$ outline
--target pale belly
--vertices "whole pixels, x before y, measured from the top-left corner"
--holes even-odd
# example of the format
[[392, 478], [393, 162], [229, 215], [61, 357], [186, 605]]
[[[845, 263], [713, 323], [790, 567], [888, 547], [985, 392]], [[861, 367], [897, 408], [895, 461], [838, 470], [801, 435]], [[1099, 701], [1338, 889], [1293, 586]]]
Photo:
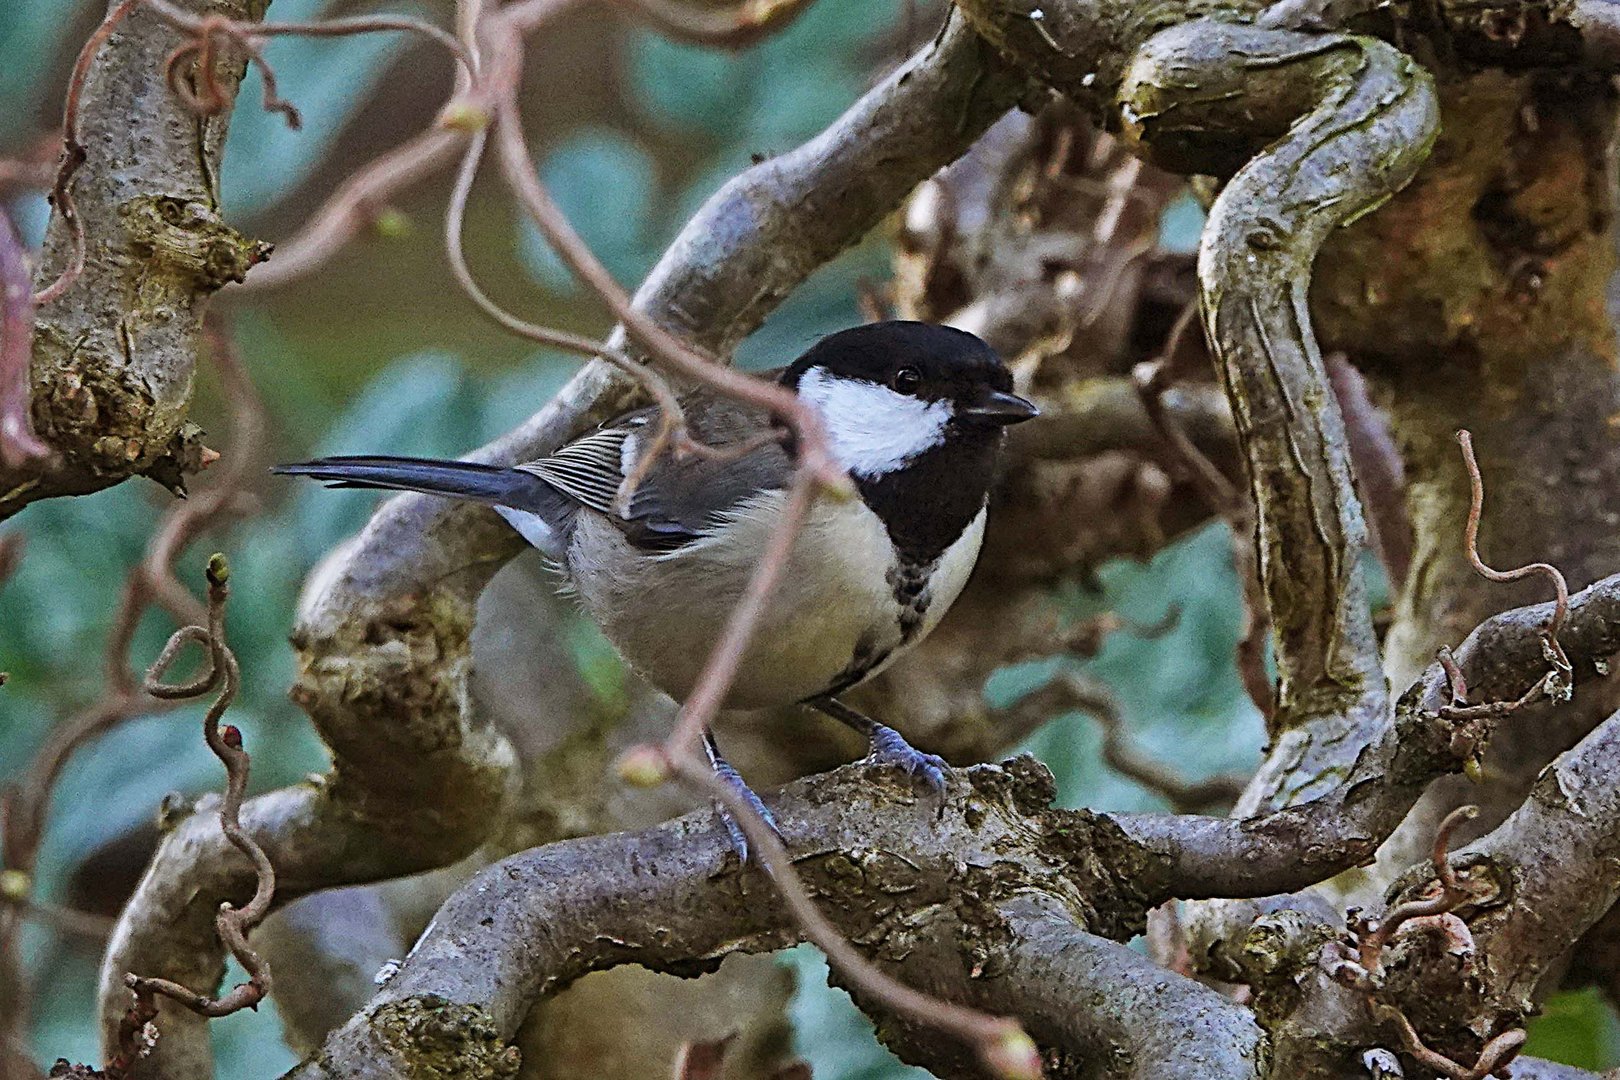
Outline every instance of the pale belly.
[[[859, 501], [821, 501], [814, 507], [738, 671], [725, 707], [747, 709], [789, 704], [825, 692], [853, 670], [868, 678], [929, 633], [960, 593], [976, 559], [985, 523], [982, 512], [940, 560], [930, 578], [922, 619], [907, 635], [902, 632], [901, 607], [888, 580], [896, 555], [881, 521]], [[569, 573], [581, 601], [631, 667], [676, 700], [684, 700], [694, 686], [765, 546], [781, 493], [772, 493], [743, 508], [725, 533], [662, 556], [636, 552], [607, 520], [583, 513], [568, 552]]]

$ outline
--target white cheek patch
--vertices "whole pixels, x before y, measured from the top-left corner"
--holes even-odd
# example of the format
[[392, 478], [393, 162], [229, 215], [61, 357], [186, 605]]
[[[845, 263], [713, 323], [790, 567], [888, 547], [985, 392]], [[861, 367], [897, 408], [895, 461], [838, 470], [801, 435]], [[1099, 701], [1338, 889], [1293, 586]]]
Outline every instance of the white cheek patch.
[[800, 377], [798, 395], [815, 406], [821, 413], [834, 454], [851, 473], [869, 480], [894, 471], [919, 455], [941, 444], [954, 411], [948, 402], [929, 402], [894, 391], [883, 385], [863, 380], [832, 377], [822, 367], [812, 367]]

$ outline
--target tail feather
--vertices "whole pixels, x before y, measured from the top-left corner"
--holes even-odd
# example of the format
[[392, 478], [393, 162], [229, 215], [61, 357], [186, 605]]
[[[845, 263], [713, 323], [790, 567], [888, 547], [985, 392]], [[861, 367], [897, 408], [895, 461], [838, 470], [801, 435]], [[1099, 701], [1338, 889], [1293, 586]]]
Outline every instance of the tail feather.
[[492, 506], [538, 547], [550, 552], [571, 519], [574, 503], [538, 476], [515, 469], [468, 462], [389, 456], [340, 456], [274, 466], [271, 471], [281, 475], [304, 476], [325, 482], [328, 487], [396, 490], [451, 497]]
[[306, 476], [326, 482], [330, 487], [371, 488], [411, 491], [455, 497], [488, 504], [526, 505], [540, 492], [552, 493], [554, 489], [531, 475], [511, 469], [474, 463], [403, 457], [373, 456], [338, 456], [272, 467], [272, 472], [285, 475]]

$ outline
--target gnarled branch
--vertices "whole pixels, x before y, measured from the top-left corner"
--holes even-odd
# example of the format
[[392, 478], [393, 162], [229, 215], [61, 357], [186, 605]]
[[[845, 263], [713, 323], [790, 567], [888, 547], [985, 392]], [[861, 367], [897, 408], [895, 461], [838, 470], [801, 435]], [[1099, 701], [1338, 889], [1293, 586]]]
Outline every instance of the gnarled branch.
[[[223, 57], [213, 75], [223, 106], [216, 115], [200, 117], [169, 91], [164, 60], [183, 38], [155, 14], [138, 6], [125, 14], [89, 67], [77, 105], [77, 139], [85, 158], [72, 179], [77, 227], [82, 229], [84, 268], [62, 295], [40, 306], [36, 314], [31, 382], [33, 424], [54, 455], [52, 461], [0, 465], [0, 519], [40, 498], [96, 491], [135, 475], [147, 475], [177, 492], [201, 462], [200, 431], [186, 422], [206, 298], [225, 283], [240, 280], [269, 250], [226, 226], [219, 216], [217, 176], [232, 102], [246, 63], [244, 56]], [[76, 259], [75, 229], [58, 205], [49, 225], [37, 283], [55, 282]], [[259, 17], [265, 4], [241, 0], [205, 4], [190, 0], [187, 11], [215, 11], [243, 21]]]
[[[1181, 976], [1157, 970], [1138, 993], [1119, 993], [1123, 980], [1147, 977], [1151, 962], [1099, 936], [1121, 938], [1139, 930], [1144, 909], [1127, 884], [1139, 858], [1106, 819], [1045, 807], [1053, 792], [1045, 770], [1028, 758], [954, 773], [943, 813], [856, 766], [792, 785], [772, 801], [772, 810], [808, 888], [839, 929], [910, 984], [1024, 1018], [1033, 1037], [1050, 1048], [1051, 1076], [1147, 1077], [1259, 1077], [1265, 1041], [1246, 1010]], [[680, 974], [704, 970], [728, 952], [776, 949], [797, 940], [798, 930], [757, 870], [739, 867], [713, 814], [705, 810], [643, 832], [566, 841], [513, 856], [484, 870], [448, 901], [406, 962], [362, 1012], [329, 1037], [321, 1055], [292, 1074], [297, 1079], [414, 1075], [435, 1067], [471, 1076], [495, 1059], [533, 1003], [590, 971], [631, 963]], [[884, 1032], [902, 1055], [947, 1076], [979, 1076], [970, 1053], [929, 1031], [887, 1023]], [[432, 1032], [444, 1021], [466, 1025], [478, 1038], [447, 1048]], [[1076, 1000], [1112, 999], [1101, 1008], [1076, 1009]]]

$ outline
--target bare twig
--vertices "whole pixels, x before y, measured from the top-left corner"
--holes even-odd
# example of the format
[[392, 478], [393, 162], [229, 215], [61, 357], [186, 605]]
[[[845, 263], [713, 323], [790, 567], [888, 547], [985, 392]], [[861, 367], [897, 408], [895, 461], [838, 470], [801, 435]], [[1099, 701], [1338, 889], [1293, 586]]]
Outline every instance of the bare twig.
[[[208, 626], [191, 625], [176, 632], [145, 676], [144, 689], [159, 699], [190, 699], [217, 689], [219, 693], [205, 715], [203, 725], [205, 741], [227, 770], [227, 788], [219, 813], [221, 828], [231, 843], [254, 863], [257, 887], [249, 903], [238, 909], [229, 902], [221, 903], [215, 925], [220, 938], [250, 977], [219, 998], [203, 995], [171, 980], [128, 974], [125, 979], [138, 1004], [156, 994], [172, 998], [197, 1014], [217, 1018], [257, 1004], [271, 991], [271, 975], [266, 961], [248, 945], [247, 935], [264, 918], [275, 893], [275, 872], [264, 850], [241, 826], [239, 816], [249, 775], [250, 759], [238, 729], [232, 725], [220, 726], [219, 721], [236, 696], [240, 681], [239, 666], [225, 639], [224, 617], [229, 591], [229, 567], [223, 555], [215, 554], [208, 562]], [[206, 669], [194, 679], [177, 684], [162, 681], [175, 659], [189, 641], [205, 646], [209, 660]]]
[[[205, 116], [222, 110], [227, 99], [217, 80], [213, 57], [216, 38], [223, 37], [243, 50], [263, 75], [263, 108], [283, 113], [292, 127], [300, 126], [296, 107], [277, 96], [274, 71], [263, 56], [262, 41], [279, 35], [342, 36], [379, 32], [410, 32], [439, 43], [464, 64], [471, 64], [470, 56], [453, 34], [424, 21], [401, 16], [371, 16], [307, 23], [247, 24], [215, 14], [197, 17], [163, 0], [123, 0], [109, 13], [82, 48], [71, 73], [64, 109], [63, 154], [52, 191], [52, 200], [71, 232], [72, 252], [68, 265], [53, 283], [39, 291], [34, 300], [41, 305], [59, 298], [82, 274], [85, 255], [85, 234], [72, 197], [72, 179], [86, 156], [78, 137], [80, 104], [85, 81], [97, 53], [119, 24], [136, 6], [145, 6], [156, 15], [194, 38], [170, 52], [166, 66], [167, 84], [188, 107]], [[196, 59], [193, 68], [201, 77], [202, 94], [195, 93], [180, 74], [187, 59]]]
[[1178, 812], [1184, 813], [1219, 805], [1231, 806], [1243, 791], [1247, 778], [1233, 774], [1220, 774], [1199, 780], [1191, 780], [1169, 767], [1147, 756], [1130, 740], [1118, 703], [1107, 688], [1074, 671], [1059, 675], [1046, 689], [1030, 695], [1043, 705], [1048, 716], [1067, 708], [1077, 708], [1087, 713], [1096, 721], [1103, 734], [1102, 758], [1112, 769], [1166, 800]]
[[[1468, 884], [1458, 877], [1449, 860], [1450, 839], [1458, 826], [1478, 816], [1478, 807], [1462, 806], [1448, 814], [1437, 827], [1430, 858], [1436, 881], [1431, 894], [1397, 904], [1375, 925], [1352, 917], [1352, 926], [1357, 956], [1353, 960], [1340, 953], [1327, 968], [1335, 981], [1365, 994], [1370, 1008], [1396, 1025], [1404, 1049], [1424, 1066], [1451, 1080], [1483, 1080], [1508, 1064], [1522, 1048], [1528, 1036], [1522, 1028], [1509, 1028], [1486, 1042], [1473, 1065], [1464, 1065], [1427, 1046], [1403, 1010], [1388, 999], [1384, 982], [1383, 955], [1388, 944], [1403, 926], [1448, 915], [1474, 896]], [[1420, 925], [1438, 927], [1444, 924], [1426, 922]], [[1466, 934], [1466, 925], [1452, 920]]]
[[387, 15], [327, 19], [316, 22], [244, 23], [216, 16], [194, 16], [166, 0], [135, 0], [145, 5], [171, 25], [196, 37], [199, 49], [210, 36], [223, 35], [240, 44], [256, 43], [258, 39], [277, 36], [338, 37], [383, 32], [407, 32], [421, 36], [442, 46], [465, 65], [471, 66], [471, 59], [463, 45], [454, 35], [431, 23], [405, 16]]
[[[1534, 575], [1546, 576], [1556, 594], [1554, 610], [1542, 633], [1543, 649], [1550, 668], [1546, 676], [1525, 694], [1528, 699], [1539, 692], [1555, 700], [1567, 700], [1573, 689], [1573, 668], [1559, 640], [1559, 634], [1568, 618], [1569, 592], [1566, 578], [1555, 566], [1538, 562], [1507, 571], [1498, 571], [1486, 565], [1479, 554], [1477, 544], [1484, 497], [1483, 482], [1473, 448], [1471, 433], [1460, 429], [1457, 434], [1470, 480], [1471, 500], [1465, 532], [1465, 551], [1470, 564], [1479, 575], [1493, 582], [1508, 583]], [[1522, 706], [1524, 700], [1506, 706], [1488, 705], [1475, 708], [1500, 708], [1507, 712]]]
[[[824, 487], [847, 498], [851, 481], [827, 449], [816, 413], [782, 388], [724, 367], [695, 350], [636, 309], [631, 300], [584, 243], [542, 185], [521, 131], [516, 99], [519, 46], [511, 14], [481, 38], [491, 48], [487, 67], [470, 93], [483, 98], [495, 115], [495, 135], [504, 177], [536, 225], [580, 281], [602, 298], [633, 337], [672, 370], [781, 417], [795, 429], [798, 462], [780, 522], [682, 710], [678, 722], [661, 748], [637, 747], [620, 766], [623, 773], [654, 783], [674, 771], [711, 787], [725, 787], [690, 754], [703, 728], [723, 704], [758, 621], [785, 568], [793, 546], [816, 497]], [[756, 833], [769, 834], [777, 849], [765, 864], [805, 928], [846, 976], [900, 1011], [968, 1040], [1000, 1076], [1040, 1075], [1033, 1044], [1015, 1024], [986, 1017], [903, 987], [867, 963], [815, 910], [768, 824], [728, 787], [721, 798], [738, 817], [752, 842]], [[511, 330], [534, 340], [556, 343], [557, 334], [513, 317], [485, 297], [470, 274], [460, 250], [461, 213], [484, 145], [481, 131], [467, 148], [447, 215], [446, 240], [458, 282], [485, 312]], [[624, 483], [631, 489], [679, 424], [679, 413], [664, 407], [661, 434]]]
[[258, 294], [299, 280], [321, 269], [374, 218], [389, 198], [447, 166], [466, 142], [467, 133], [455, 130], [435, 129], [423, 132], [388, 151], [348, 177], [293, 237], [278, 244], [275, 256], [230, 290], [236, 295]]
[[1403, 1047], [1422, 1064], [1450, 1080], [1483, 1080], [1507, 1066], [1517, 1055], [1527, 1041], [1528, 1035], [1524, 1029], [1516, 1028], [1503, 1032], [1486, 1043], [1473, 1066], [1464, 1066], [1427, 1046], [1403, 1012], [1389, 1005], [1374, 1002], [1375, 1009], [1394, 1023], [1399, 1031]]
[[47, 457], [51, 449], [34, 434], [31, 415], [30, 371], [34, 324], [34, 302], [29, 261], [21, 239], [9, 215], [0, 207], [0, 465], [15, 467]]
[[61, 153], [61, 136], [58, 130], [36, 136], [15, 158], [0, 159], [0, 199], [7, 198], [18, 192], [33, 191], [48, 191], [54, 182]]
[[635, 307], [630, 297], [589, 249], [543, 186], [523, 137], [516, 99], [519, 48], [509, 32], [501, 36], [492, 32], [489, 38], [501, 46], [490, 58], [488, 79], [495, 112], [495, 139], [504, 177], [536, 226], [573, 273], [607, 303], [614, 315], [638, 343], [673, 371], [745, 403], [755, 405], [787, 421], [799, 438], [798, 455], [802, 466], [810, 470], [819, 484], [831, 492], [849, 494], [852, 482], [828, 448], [816, 411], [784, 388], [720, 364], [696, 350]]
[[[105, 944], [116, 921], [110, 916], [41, 901], [30, 897], [17, 902], [25, 917], [62, 935], [80, 938], [98, 945]], [[9, 897], [0, 894], [0, 903], [10, 902]]]
[[529, 322], [502, 308], [479, 286], [466, 261], [462, 239], [465, 207], [484, 149], [487, 134], [482, 130], [475, 133], [467, 146], [448, 202], [445, 223], [445, 246], [452, 273], [460, 287], [481, 311], [507, 330], [530, 341], [589, 357], [601, 357], [641, 385], [659, 410], [659, 425], [632, 471], [622, 480], [617, 498], [625, 506], [648, 470], [669, 445], [679, 440], [684, 445], [695, 445], [686, 435], [684, 411], [673, 389], [658, 373], [621, 350], [583, 336]]
[[[404, 497], [391, 501], [310, 599], [298, 631], [307, 670], [296, 691], [334, 753], [346, 781], [342, 791], [313, 800], [305, 788], [273, 793], [244, 806], [243, 819], [273, 834], [293, 864], [283, 872], [294, 888], [358, 881], [440, 864], [482, 839], [504, 789], [509, 760], [503, 743], [474, 731], [459, 696], [436, 694], [426, 703], [410, 690], [422, 679], [465, 681], [465, 635], [478, 589], [513, 551], [508, 531], [476, 512]], [[682, 238], [643, 290], [640, 307], [722, 349], [747, 331], [791, 284], [842, 248], [893, 207], [899, 195], [954, 154], [1017, 96], [1023, 78], [999, 65], [970, 33], [956, 24], [937, 45], [879, 86], [821, 139], [725, 186], [688, 229], [693, 234], [747, 206], [749, 225], [698, 259]], [[218, 898], [223, 882], [240, 882], [243, 874], [218, 833], [188, 824], [167, 839], [141, 889], [126, 910], [110, 961], [111, 970], [165, 970], [193, 985], [215, 976], [217, 957], [193, 930], [175, 928], [177, 914]], [[466, 789], [429, 824], [401, 823], [392, 807], [422, 797], [411, 788], [423, 756], [417, 748], [404, 772], [386, 761], [398, 737], [379, 746], [363, 715], [396, 706], [421, 731], [443, 731], [457, 746], [431, 759], [457, 779], [435, 776], [433, 784]], [[597, 420], [631, 403], [621, 380], [605, 380], [601, 365], [594, 365], [540, 417], [479, 455], [484, 460], [522, 461], [564, 440], [597, 393]], [[479, 20], [482, 63], [495, 69], [519, 56], [516, 35], [559, 5], [558, 0], [528, 0], [478, 15], [475, 2], [458, 5], [458, 28]], [[704, 294], [731, 306], [729, 315], [710, 306], [698, 312], [681, 301], [707, 261], [733, 273], [735, 241], [750, 251], [755, 232], [774, 261], [760, 273], [732, 274], [750, 298], [711, 278]], [[354, 649], [349, 633], [365, 626], [393, 639], [434, 641], [434, 658], [376, 659], [379, 649]], [[164, 1060], [206, 1061], [205, 1025], [175, 1023], [158, 1054]], [[493, 115], [491, 88], [504, 85], [500, 70], [482, 75], [452, 112], [462, 123]], [[333, 694], [338, 683], [375, 676], [387, 686], [376, 709]], [[126, 1010], [123, 993], [103, 988], [102, 1017], [109, 1036]], [[356, 838], [388, 834], [390, 852], [355, 862]], [[472, 572], [441, 576], [431, 566], [441, 556]], [[393, 552], [377, 560], [362, 554], [379, 541]], [[810, 213], [803, 202], [820, 190], [830, 195]], [[781, 203], [761, 215], [757, 193]], [[818, 221], [818, 227], [796, 240], [800, 221]], [[472, 528], [443, 530], [438, 524], [459, 519]], [[859, 163], [883, 160], [882, 171]]]
[[[543, 186], [523, 137], [516, 103], [518, 45], [511, 31], [492, 32], [484, 39], [493, 43], [485, 92], [491, 95], [497, 148], [504, 177], [534, 223], [577, 278], [602, 298], [633, 337], [672, 370], [743, 402], [753, 404], [783, 419], [795, 430], [798, 466], [784, 514], [745, 594], [684, 707], [664, 752], [681, 755], [696, 746], [699, 732], [724, 701], [765, 601], [778, 579], [813, 498], [822, 489], [838, 498], [851, 496], [851, 479], [828, 449], [820, 420], [813, 409], [782, 387], [722, 365], [701, 354], [633, 306], [632, 301], [585, 244]], [[634, 474], [640, 474], [648, 459], [644, 457]], [[468, 161], [475, 159], [475, 148], [469, 148]]]
[[[222, 39], [240, 48], [261, 73], [263, 87], [262, 108], [282, 114], [291, 128], [301, 127], [301, 118], [295, 106], [278, 95], [275, 73], [263, 54], [263, 39], [275, 36], [337, 37], [382, 32], [411, 32], [441, 45], [470, 68], [471, 59], [455, 36], [428, 22], [403, 16], [369, 16], [300, 23], [245, 23], [216, 14], [193, 16], [165, 0], [139, 0], [166, 22], [193, 37], [170, 53], [166, 63], [166, 81], [173, 92], [191, 109], [201, 115], [214, 115], [226, 107], [226, 95], [217, 82], [214, 53], [216, 39]], [[202, 93], [195, 92], [182, 74], [187, 60], [194, 60], [193, 70], [201, 77]]]
[[[262, 46], [240, 29], [236, 22], [211, 13], [198, 23], [196, 40], [182, 44], [170, 53], [165, 63], [165, 80], [170, 90], [189, 109], [200, 116], [216, 116], [227, 107], [227, 96], [218, 81], [215, 57], [215, 39], [222, 38], [241, 49], [261, 74], [261, 106], [265, 111], [281, 114], [289, 128], [296, 130], [302, 126], [301, 115], [293, 104], [279, 95], [274, 70], [264, 56]], [[202, 82], [202, 93], [198, 94], [191, 86], [199, 74]], [[191, 74], [186, 73], [187, 61], [191, 61]]]
[[1399, 903], [1364, 935], [1359, 935], [1358, 950], [1361, 966], [1376, 979], [1381, 970], [1383, 950], [1402, 925], [1411, 920], [1452, 912], [1472, 895], [1467, 886], [1459, 880], [1448, 859], [1450, 838], [1458, 826], [1478, 816], [1478, 807], [1465, 805], [1449, 813], [1437, 827], [1431, 855], [1431, 861], [1439, 887], [1434, 895]]
[[801, 464], [794, 477], [780, 518], [744, 592], [731, 613], [722, 637], [715, 645], [694, 688], [682, 706], [678, 722], [665, 743], [665, 750], [673, 755], [686, 753], [697, 741], [700, 733], [722, 706], [764, 609], [782, 578], [793, 547], [807, 519], [818, 492], [817, 480], [808, 467]]
[[244, 490], [248, 479], [258, 462], [266, 426], [263, 404], [224, 326], [212, 321], [205, 324], [211, 358], [220, 375], [227, 399], [233, 403], [231, 442], [232, 450], [216, 482], [172, 510], [149, 545], [147, 555], [128, 577], [109, 636], [107, 668], [108, 684], [126, 692], [134, 689], [127, 648], [145, 606], [156, 599], [177, 621], [195, 623], [204, 620], [205, 612], [175, 575], [175, 560], [198, 535], [221, 518], [246, 511], [254, 505], [253, 497]]
[[[0, 954], [13, 955], [21, 917], [34, 913], [33, 877], [54, 788], [69, 759], [79, 748], [129, 719], [176, 707], [181, 701], [147, 694], [131, 674], [129, 650], [138, 623], [151, 603], [158, 602], [182, 624], [206, 622], [208, 612], [175, 577], [174, 562], [198, 534], [249, 504], [242, 487], [256, 460], [254, 449], [261, 445], [264, 428], [263, 408], [225, 333], [210, 324], [211, 354], [233, 407], [231, 444], [233, 452], [217, 481], [186, 501], [176, 503], [151, 540], [142, 562], [130, 571], [109, 629], [103, 664], [106, 682], [100, 699], [53, 727], [19, 780], [0, 791], [0, 857], [16, 885], [17, 896], [10, 905], [0, 905]], [[21, 972], [6, 972], [0, 964], [0, 980], [9, 983], [8, 991], [19, 998], [25, 993]], [[0, 540], [0, 551], [20, 551], [20, 537]], [[65, 928], [63, 920], [46, 920], [49, 926]]]
[[125, 1080], [137, 1062], [149, 1053], [157, 1038], [157, 1030], [154, 1023], [158, 1013], [155, 998], [150, 994], [137, 994], [133, 1003], [121, 1020], [116, 1035], [116, 1049], [109, 1059], [105, 1072], [111, 1080]]

